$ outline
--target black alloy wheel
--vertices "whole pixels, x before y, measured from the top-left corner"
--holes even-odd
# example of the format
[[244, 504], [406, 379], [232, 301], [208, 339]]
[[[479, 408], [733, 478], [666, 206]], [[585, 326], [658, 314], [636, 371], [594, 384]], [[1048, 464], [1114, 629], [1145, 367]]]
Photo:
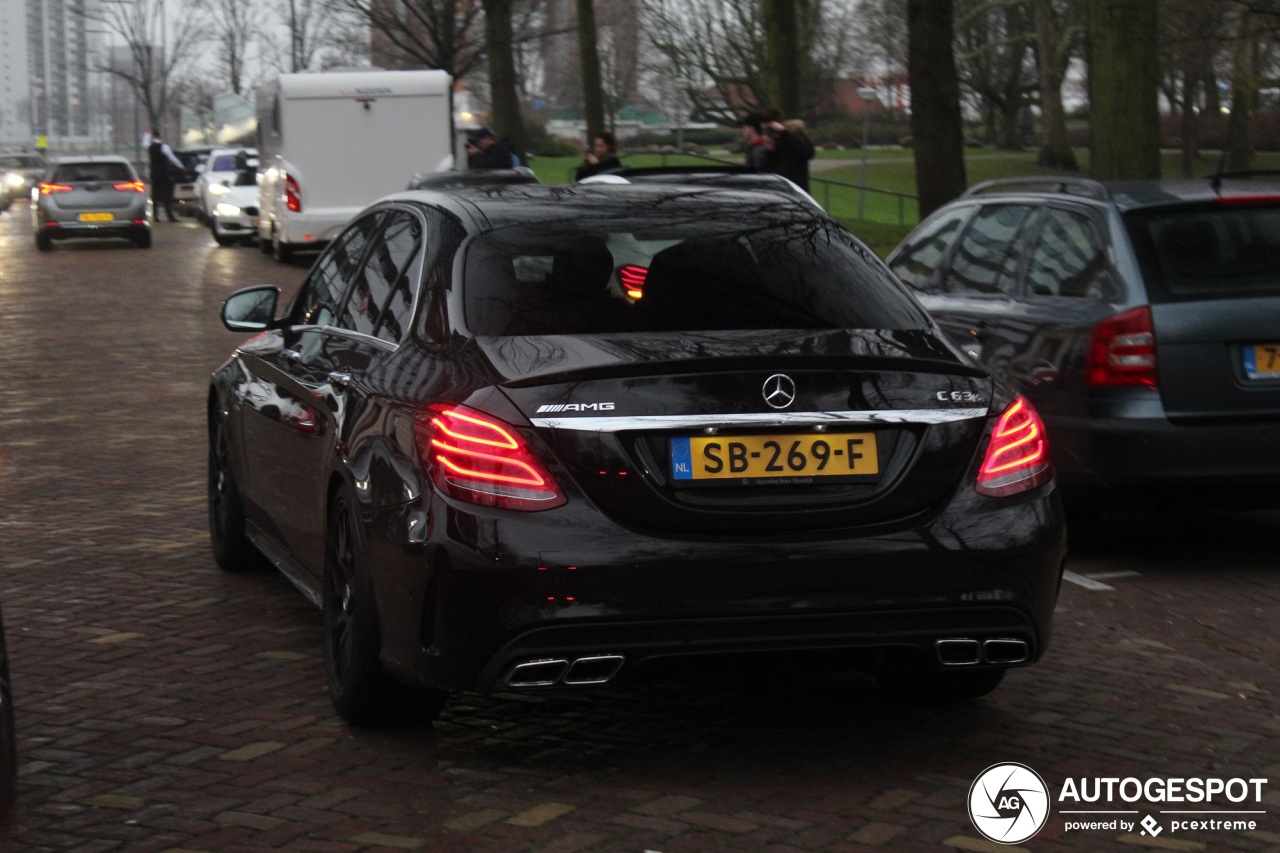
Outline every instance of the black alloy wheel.
[[326, 666], [331, 699], [340, 716], [352, 724], [372, 723], [380, 716], [381, 692], [386, 678], [379, 661], [379, 636], [371, 585], [366, 573], [359, 568], [360, 549], [355, 508], [347, 497], [340, 492], [331, 503], [326, 538], [322, 609]]
[[210, 421], [208, 468], [208, 512], [211, 544], [215, 560], [222, 569], [232, 571], [249, 567], [258, 561], [258, 552], [247, 536], [242, 501], [231, 463], [228, 437], [224, 418], [215, 414]]

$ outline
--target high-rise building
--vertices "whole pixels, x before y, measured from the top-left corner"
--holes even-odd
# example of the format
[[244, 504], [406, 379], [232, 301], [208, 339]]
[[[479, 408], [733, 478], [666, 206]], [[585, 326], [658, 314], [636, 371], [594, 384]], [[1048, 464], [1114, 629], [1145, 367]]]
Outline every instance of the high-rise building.
[[26, 73], [28, 88], [28, 118], [31, 135], [46, 135], [51, 147], [78, 147], [91, 143], [95, 135], [95, 94], [90, 85], [100, 77], [92, 63], [100, 51], [101, 34], [93, 32], [93, 21], [87, 16], [101, 0], [6, 0], [2, 6], [21, 6], [24, 10]]
[[26, 9], [24, 3], [10, 2], [0, 2], [0, 147], [15, 148], [33, 145], [29, 116], [29, 95], [26, 34]]

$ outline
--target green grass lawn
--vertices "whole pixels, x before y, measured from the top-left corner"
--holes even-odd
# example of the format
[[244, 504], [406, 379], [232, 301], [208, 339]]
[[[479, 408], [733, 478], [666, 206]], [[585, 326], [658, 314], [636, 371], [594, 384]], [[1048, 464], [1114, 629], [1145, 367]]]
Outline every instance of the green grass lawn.
[[[819, 151], [811, 170], [811, 194], [831, 213], [883, 257], [918, 223], [913, 151], [905, 148], [868, 149], [866, 165], [866, 190], [861, 191], [863, 163], [861, 150]], [[1037, 166], [1035, 150], [1016, 152], [985, 148], [966, 149], [966, 178], [969, 186], [991, 179], [1032, 175], [1066, 175], [1087, 176], [1088, 152], [1080, 148], [1076, 153], [1082, 172], [1072, 173]], [[573, 171], [581, 162], [578, 157], [536, 158], [529, 165], [545, 183], [564, 183], [572, 180]], [[670, 165], [708, 165], [707, 159], [672, 155], [622, 153], [626, 166], [639, 167]], [[1207, 178], [1219, 169], [1219, 153], [1207, 152], [1196, 162], [1195, 175]], [[1168, 177], [1181, 176], [1181, 155], [1174, 150], [1162, 153], [1162, 174]], [[1280, 169], [1280, 153], [1259, 152], [1254, 167], [1261, 169]], [[740, 163], [740, 156], [724, 154], [724, 161]]]

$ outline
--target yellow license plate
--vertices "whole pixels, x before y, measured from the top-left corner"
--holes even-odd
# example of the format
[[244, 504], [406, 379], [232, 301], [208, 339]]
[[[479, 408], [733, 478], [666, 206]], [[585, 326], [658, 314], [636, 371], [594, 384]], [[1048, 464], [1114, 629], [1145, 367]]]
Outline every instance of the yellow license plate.
[[875, 432], [856, 433], [756, 435], [679, 437], [671, 440], [672, 478], [678, 482], [722, 480], [751, 480], [785, 478], [800, 479], [846, 477], [873, 477], [879, 474], [877, 442]]
[[80, 221], [89, 222], [114, 221], [114, 215], [109, 212], [94, 212], [92, 213], [81, 213], [78, 217]]
[[1244, 346], [1243, 351], [1245, 373], [1251, 379], [1275, 379], [1280, 378], [1280, 343], [1263, 343]]

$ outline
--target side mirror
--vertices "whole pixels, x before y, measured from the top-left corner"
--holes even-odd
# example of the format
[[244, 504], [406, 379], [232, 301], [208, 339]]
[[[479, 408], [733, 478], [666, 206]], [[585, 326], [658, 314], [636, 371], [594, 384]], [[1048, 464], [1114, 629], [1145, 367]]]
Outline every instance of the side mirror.
[[270, 285], [260, 285], [236, 291], [224, 302], [221, 313], [222, 321], [225, 327], [232, 331], [241, 332], [258, 332], [267, 330], [275, 325], [275, 314], [280, 292], [278, 287]]

